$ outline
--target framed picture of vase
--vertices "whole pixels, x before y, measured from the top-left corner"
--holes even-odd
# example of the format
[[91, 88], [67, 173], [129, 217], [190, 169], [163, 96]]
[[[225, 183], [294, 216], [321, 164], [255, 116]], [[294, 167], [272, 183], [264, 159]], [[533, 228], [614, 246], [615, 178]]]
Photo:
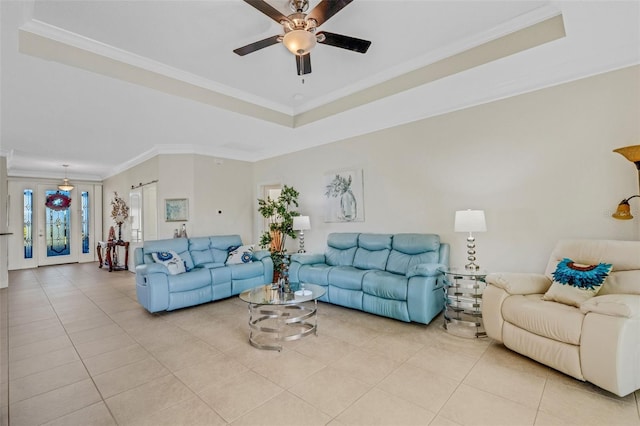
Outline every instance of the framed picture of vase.
[[364, 199], [363, 174], [362, 169], [352, 169], [325, 173], [324, 178], [325, 222], [359, 222], [364, 221]]

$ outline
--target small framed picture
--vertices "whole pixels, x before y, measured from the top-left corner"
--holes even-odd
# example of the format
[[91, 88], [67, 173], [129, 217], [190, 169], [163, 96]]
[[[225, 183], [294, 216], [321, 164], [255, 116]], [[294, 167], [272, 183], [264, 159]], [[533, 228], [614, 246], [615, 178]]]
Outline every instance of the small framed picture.
[[180, 198], [178, 199], [165, 199], [165, 221], [167, 222], [188, 221], [188, 199], [184, 198]]

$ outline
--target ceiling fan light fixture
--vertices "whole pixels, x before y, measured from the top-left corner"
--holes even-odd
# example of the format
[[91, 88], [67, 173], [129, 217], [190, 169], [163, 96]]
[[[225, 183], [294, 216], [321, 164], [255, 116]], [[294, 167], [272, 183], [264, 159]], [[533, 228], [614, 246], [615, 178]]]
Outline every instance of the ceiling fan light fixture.
[[310, 52], [316, 44], [316, 35], [306, 30], [293, 30], [285, 34], [282, 42], [289, 51], [295, 55], [304, 55]]

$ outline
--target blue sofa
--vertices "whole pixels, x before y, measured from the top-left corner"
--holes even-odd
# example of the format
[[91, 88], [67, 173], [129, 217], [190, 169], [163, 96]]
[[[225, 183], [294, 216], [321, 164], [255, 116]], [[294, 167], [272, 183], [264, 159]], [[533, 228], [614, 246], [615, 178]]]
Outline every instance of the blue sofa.
[[326, 286], [327, 292], [319, 300], [403, 321], [427, 324], [442, 311], [444, 304], [443, 281], [443, 269], [449, 266], [449, 244], [441, 243], [438, 234], [382, 234], [360, 233], [333, 233], [328, 236], [325, 254], [292, 254], [289, 272], [292, 284], [303, 282]]
[[[251, 263], [226, 264], [229, 248], [243, 245], [240, 236], [236, 235], [184, 238], [145, 241], [144, 245], [134, 250], [134, 260], [136, 267], [136, 289], [138, 302], [150, 312], [167, 311], [195, 305], [236, 295], [247, 289], [272, 282], [273, 276], [273, 263], [269, 252], [264, 250], [253, 252]], [[184, 262], [187, 272], [172, 275], [164, 264], [155, 262], [151, 254], [170, 251], [177, 253]]]

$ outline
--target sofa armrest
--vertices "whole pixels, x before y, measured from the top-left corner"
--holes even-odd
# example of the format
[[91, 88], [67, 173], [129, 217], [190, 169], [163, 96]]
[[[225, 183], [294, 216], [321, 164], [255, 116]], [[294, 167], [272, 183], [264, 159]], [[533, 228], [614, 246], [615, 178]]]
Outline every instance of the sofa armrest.
[[293, 253], [290, 258], [291, 262], [296, 262], [305, 265], [314, 264], [325, 263], [325, 258], [324, 254], [314, 253]]
[[549, 278], [542, 274], [526, 273], [489, 273], [485, 280], [487, 284], [500, 288], [512, 295], [539, 294], [545, 293], [550, 287], [552, 282]]
[[137, 274], [146, 275], [154, 273], [163, 273], [169, 276], [169, 270], [165, 265], [157, 263], [153, 263], [149, 264], [144, 264], [136, 266], [135, 270]]
[[579, 306], [582, 313], [586, 314], [591, 312], [611, 316], [627, 318], [640, 318], [640, 295], [624, 294], [610, 294], [593, 297], [584, 302]]
[[421, 263], [413, 266], [409, 268], [406, 274], [408, 278], [415, 276], [435, 277], [443, 274], [446, 269], [447, 269], [447, 265], [440, 263]]
[[253, 252], [253, 260], [256, 261], [260, 261], [266, 257], [270, 257], [271, 255], [271, 253], [267, 250], [258, 250]]

